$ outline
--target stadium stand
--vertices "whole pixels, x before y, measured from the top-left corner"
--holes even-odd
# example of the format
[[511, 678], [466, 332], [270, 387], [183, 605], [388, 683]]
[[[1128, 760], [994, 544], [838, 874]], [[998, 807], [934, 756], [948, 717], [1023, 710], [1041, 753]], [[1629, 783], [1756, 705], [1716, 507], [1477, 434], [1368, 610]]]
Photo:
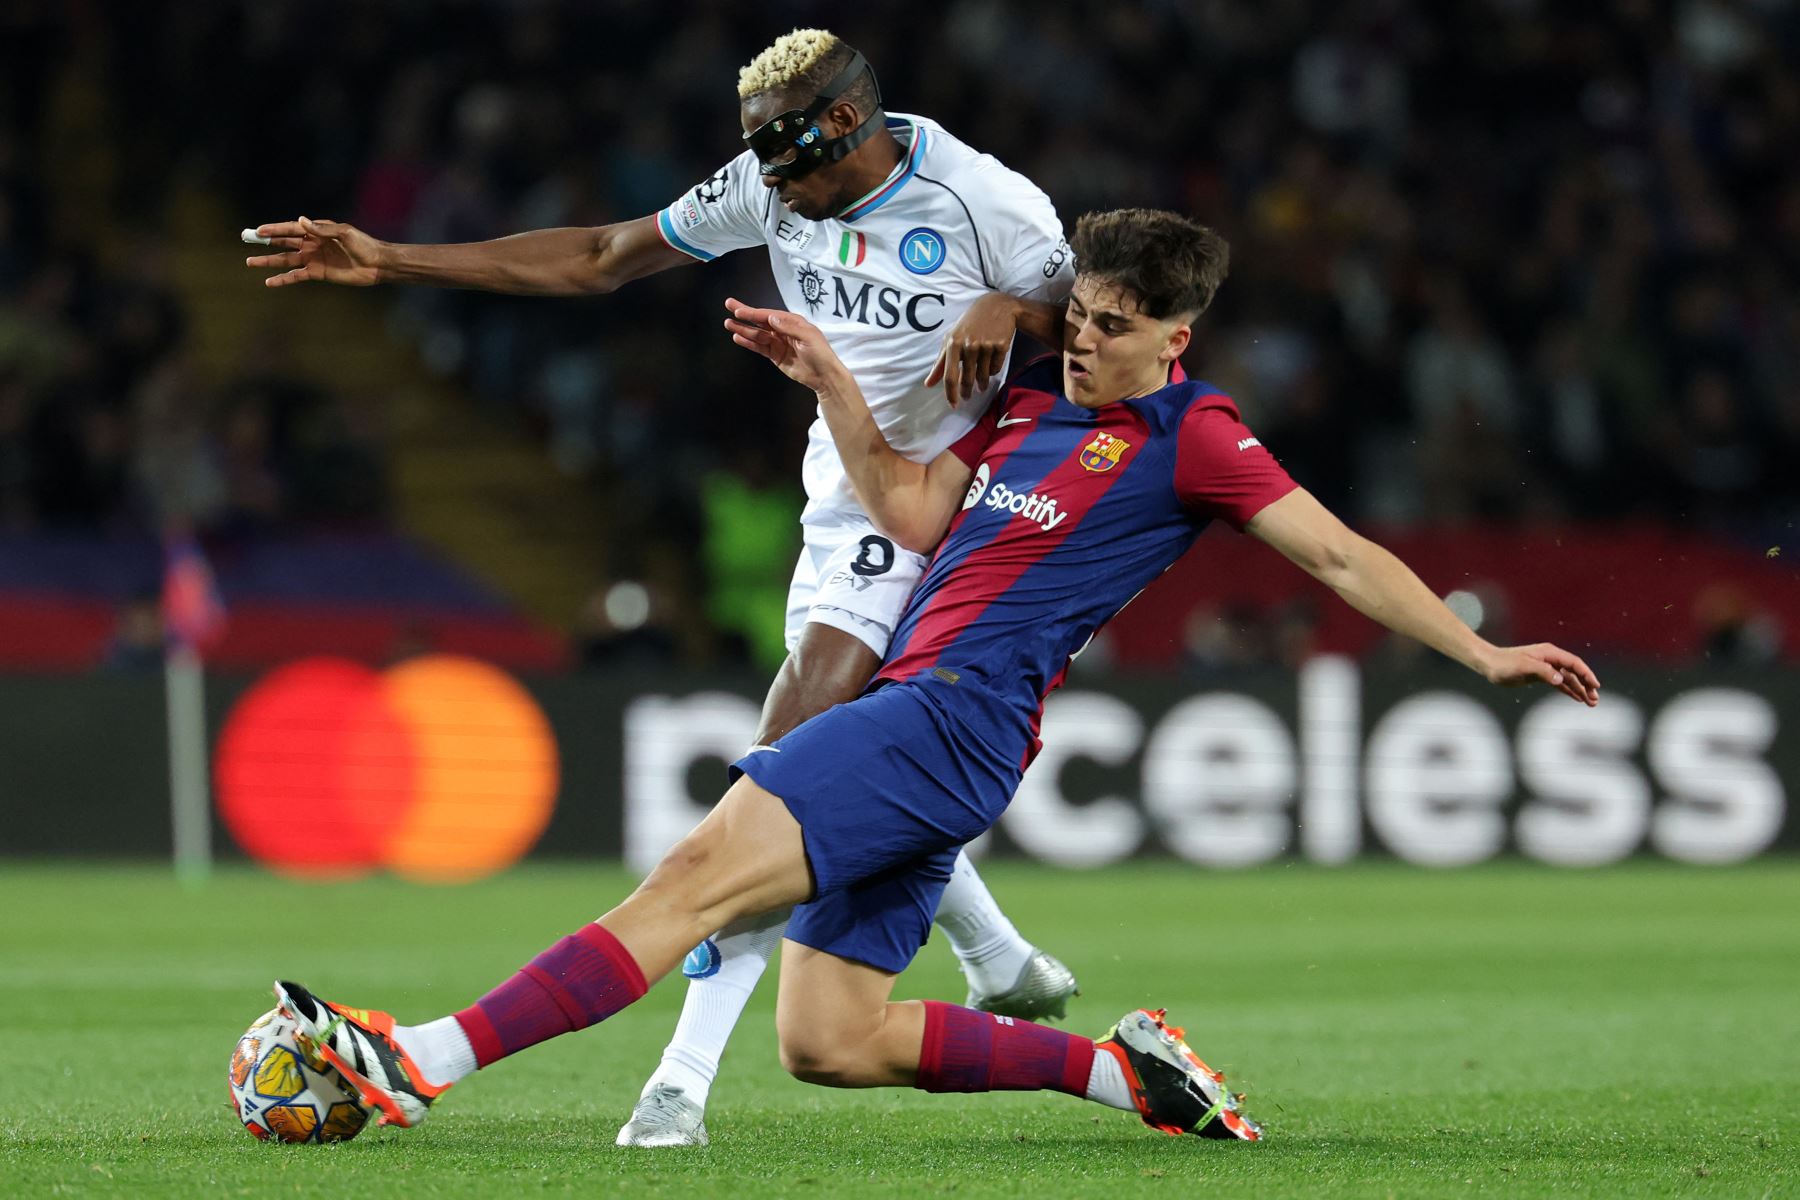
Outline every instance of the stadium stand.
[[[1785, 575], [1760, 561], [1790, 535], [1800, 493], [1800, 232], [1800, 86], [1782, 66], [1800, 49], [1800, 13], [1794, 6], [1638, 0], [1565, 8], [1489, 1], [1112, 5], [1089, 20], [1013, 0], [961, 0], [928, 8], [938, 52], [917, 54], [920, 7], [875, 0], [844, 13], [840, 31], [876, 62], [892, 106], [929, 115], [1043, 183], [1065, 216], [1120, 203], [1177, 207], [1215, 223], [1233, 239], [1235, 268], [1189, 366], [1234, 393], [1264, 440], [1327, 502], [1375, 531], [1402, 531], [1428, 579], [1451, 587], [1465, 546], [1606, 545], [1682, 547], [1746, 583], [1753, 611], [1786, 614]], [[0, 179], [0, 512], [17, 529], [63, 518], [99, 527], [131, 510], [131, 464], [206, 443], [218, 477], [170, 464], [239, 524], [289, 512], [381, 517], [381, 460], [341, 427], [324, 480], [295, 455], [280, 413], [333, 400], [264, 395], [199, 427], [132, 422], [70, 378], [40, 379], [49, 312], [80, 312], [89, 375], [136, 371], [148, 382], [172, 369], [144, 356], [181, 325], [148, 266], [139, 278], [105, 278], [77, 258], [33, 256], [50, 223], [31, 188], [20, 130], [43, 129], [58, 95], [44, 63], [85, 53], [105, 60], [105, 110], [131, 109], [136, 138], [88, 180], [153, 228], [180, 179], [203, 178], [249, 220], [327, 213], [403, 240], [467, 240], [551, 224], [597, 224], [652, 212], [735, 152], [734, 70], [775, 28], [812, 19], [811, 5], [688, 5], [675, 26], [650, 3], [424, 6], [210, 0], [98, 15], [80, 7], [26, 3], [9, 17]], [[708, 580], [681, 550], [707, 518], [698, 480], [756, 457], [795, 462], [805, 407], [715, 334], [718, 297], [771, 295], [760, 254], [638, 282], [632, 302], [526, 300], [420, 289], [380, 293], [387, 326], [430, 366], [541, 439], [547, 459], [621, 515], [610, 574], [668, 575], [676, 593], [704, 593]], [[1653, 606], [1681, 628], [1617, 619], [1619, 652], [1684, 657], [1706, 652], [1720, 607], [1686, 591]], [[1152, 613], [1166, 648], [1191, 611], [1223, 603], [1203, 591]], [[705, 600], [674, 606], [696, 624]], [[45, 481], [28, 464], [66, 462]], [[307, 71], [283, 69], [304, 44]]]

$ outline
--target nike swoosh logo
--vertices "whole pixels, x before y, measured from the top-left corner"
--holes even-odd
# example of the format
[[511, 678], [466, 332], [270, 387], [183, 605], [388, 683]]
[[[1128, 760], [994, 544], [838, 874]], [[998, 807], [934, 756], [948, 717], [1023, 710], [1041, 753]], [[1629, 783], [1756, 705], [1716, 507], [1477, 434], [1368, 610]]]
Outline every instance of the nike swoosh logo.
[[1012, 425], [1022, 423], [1028, 423], [1034, 418], [1026, 417], [1019, 417], [1015, 418], [1001, 418], [997, 423], [997, 427], [1003, 428]]

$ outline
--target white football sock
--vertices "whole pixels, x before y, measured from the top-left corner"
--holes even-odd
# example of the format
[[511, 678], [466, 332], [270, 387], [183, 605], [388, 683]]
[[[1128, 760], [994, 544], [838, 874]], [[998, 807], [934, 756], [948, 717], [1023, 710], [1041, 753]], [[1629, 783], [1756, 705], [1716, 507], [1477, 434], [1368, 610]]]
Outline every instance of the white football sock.
[[1093, 1061], [1086, 1093], [1086, 1099], [1127, 1111], [1138, 1112], [1134, 1101], [1121, 1064], [1115, 1056], [1107, 1050], [1097, 1048]]
[[1019, 980], [1035, 949], [1025, 941], [999, 907], [966, 854], [960, 851], [936, 913], [936, 923], [944, 930], [973, 990], [991, 996], [1008, 990]]
[[445, 1086], [457, 1082], [478, 1070], [475, 1052], [459, 1022], [452, 1015], [417, 1026], [395, 1025], [393, 1038], [413, 1060], [429, 1083], [436, 1086]]
[[733, 924], [710, 939], [719, 956], [718, 971], [702, 978], [690, 978], [680, 1019], [660, 1062], [641, 1094], [646, 1096], [659, 1084], [679, 1086], [694, 1103], [704, 1108], [726, 1044], [750, 996], [781, 939], [790, 910], [782, 910]]

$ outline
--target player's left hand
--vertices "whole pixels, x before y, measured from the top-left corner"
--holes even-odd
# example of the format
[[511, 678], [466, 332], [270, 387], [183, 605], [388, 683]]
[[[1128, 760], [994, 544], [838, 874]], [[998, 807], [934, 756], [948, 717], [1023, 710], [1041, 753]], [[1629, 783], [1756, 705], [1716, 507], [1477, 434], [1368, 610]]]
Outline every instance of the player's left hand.
[[1013, 296], [991, 292], [976, 301], [945, 337], [941, 351], [924, 381], [927, 388], [943, 384], [949, 404], [958, 406], [983, 390], [1002, 370], [1011, 347], [1018, 320], [1017, 301]]
[[1483, 673], [1490, 682], [1504, 686], [1520, 686], [1536, 682], [1542, 682], [1591, 707], [1598, 703], [1600, 684], [1594, 673], [1581, 658], [1553, 644], [1540, 643], [1526, 646], [1498, 648]]
[[817, 392], [824, 390], [848, 373], [820, 329], [805, 318], [785, 310], [754, 307], [728, 297], [724, 305], [731, 316], [723, 323], [736, 344], [761, 354], [796, 382]]

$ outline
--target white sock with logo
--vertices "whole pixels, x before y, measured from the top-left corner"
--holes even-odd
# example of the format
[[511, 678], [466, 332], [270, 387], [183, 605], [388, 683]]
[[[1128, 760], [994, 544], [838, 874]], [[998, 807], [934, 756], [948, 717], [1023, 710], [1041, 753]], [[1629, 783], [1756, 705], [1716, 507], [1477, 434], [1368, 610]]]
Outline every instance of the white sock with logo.
[[710, 949], [711, 961], [697, 965], [693, 955], [684, 965], [684, 973], [697, 966], [706, 974], [691, 974], [679, 1022], [658, 1066], [640, 1093], [646, 1097], [659, 1084], [680, 1087], [691, 1101], [704, 1108], [729, 1037], [784, 933], [790, 910], [783, 910], [735, 923], [702, 944]]
[[1131, 1112], [1138, 1112], [1120, 1061], [1110, 1052], [1102, 1048], [1097, 1048], [1091, 1069], [1086, 1094], [1088, 1100]]
[[973, 990], [989, 996], [1008, 991], [1019, 980], [1035, 949], [1025, 941], [999, 907], [966, 854], [960, 851], [936, 913], [936, 923], [944, 930]]

